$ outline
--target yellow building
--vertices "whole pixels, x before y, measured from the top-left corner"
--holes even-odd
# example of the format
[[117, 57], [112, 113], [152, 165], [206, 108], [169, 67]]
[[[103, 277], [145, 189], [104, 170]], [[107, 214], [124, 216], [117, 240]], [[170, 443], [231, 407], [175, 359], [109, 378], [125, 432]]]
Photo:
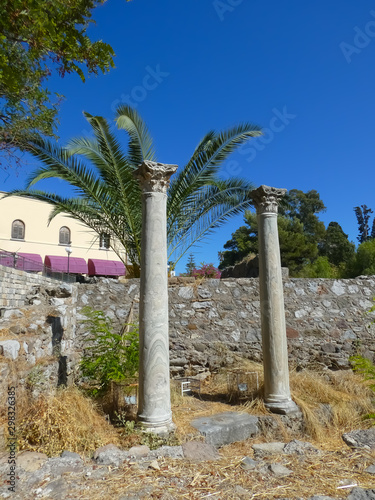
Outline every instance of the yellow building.
[[[52, 208], [49, 204], [36, 200], [14, 196], [4, 198], [5, 193], [0, 191], [0, 264], [6, 265], [32, 271], [42, 271], [41, 266], [49, 266], [49, 272], [68, 272], [72, 274], [109, 275], [121, 275], [125, 274], [125, 269], [118, 256], [110, 247], [112, 243], [108, 234], [102, 232], [100, 236], [80, 222], [66, 216], [58, 215], [48, 225], [48, 219]], [[121, 255], [125, 258], [125, 250]]]

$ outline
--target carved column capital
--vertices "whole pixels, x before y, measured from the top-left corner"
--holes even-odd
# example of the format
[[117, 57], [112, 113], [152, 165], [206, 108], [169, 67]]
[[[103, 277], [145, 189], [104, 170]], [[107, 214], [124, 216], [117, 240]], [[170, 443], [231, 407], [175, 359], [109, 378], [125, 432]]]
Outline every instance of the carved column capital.
[[141, 188], [143, 192], [158, 192], [166, 194], [170, 183], [170, 177], [177, 171], [177, 165], [164, 164], [162, 163], [145, 160], [136, 170], [133, 175], [139, 180]]
[[251, 195], [258, 215], [266, 213], [271, 213], [278, 214], [278, 207], [280, 199], [284, 196], [287, 190], [285, 189], [280, 189], [263, 185], [253, 191], [252, 191]]

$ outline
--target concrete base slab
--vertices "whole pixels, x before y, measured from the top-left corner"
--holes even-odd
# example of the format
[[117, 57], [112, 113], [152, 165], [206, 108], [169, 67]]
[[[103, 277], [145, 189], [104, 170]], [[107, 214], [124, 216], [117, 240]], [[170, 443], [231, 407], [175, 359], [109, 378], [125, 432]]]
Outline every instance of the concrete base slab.
[[258, 418], [248, 414], [242, 414], [234, 412], [226, 412], [219, 414], [200, 418], [192, 421], [191, 425], [197, 429], [204, 436], [207, 443], [218, 447], [234, 442], [246, 440], [246, 439], [259, 433], [258, 425]]

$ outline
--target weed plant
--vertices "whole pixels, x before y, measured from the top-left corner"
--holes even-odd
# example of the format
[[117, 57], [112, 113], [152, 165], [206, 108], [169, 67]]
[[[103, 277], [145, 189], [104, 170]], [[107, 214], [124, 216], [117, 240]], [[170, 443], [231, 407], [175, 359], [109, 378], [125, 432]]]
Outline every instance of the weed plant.
[[138, 326], [133, 323], [124, 325], [119, 334], [113, 331], [112, 320], [100, 310], [94, 310], [89, 307], [84, 307], [82, 313], [88, 318], [84, 320], [90, 331], [90, 335], [86, 340], [83, 357], [80, 366], [82, 375], [89, 381], [97, 385], [91, 391], [92, 396], [98, 396], [104, 394], [109, 388], [111, 381], [119, 382], [132, 378], [137, 374], [139, 362], [139, 337]]

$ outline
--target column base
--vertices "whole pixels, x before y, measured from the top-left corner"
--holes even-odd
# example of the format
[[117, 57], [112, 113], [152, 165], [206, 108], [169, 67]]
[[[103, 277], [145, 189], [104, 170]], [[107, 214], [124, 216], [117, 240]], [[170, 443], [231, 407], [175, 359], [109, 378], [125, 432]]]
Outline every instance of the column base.
[[156, 434], [162, 436], [166, 436], [171, 433], [175, 431], [176, 427], [171, 418], [165, 421], [158, 422], [154, 422], [143, 420], [141, 416], [138, 416], [138, 422], [141, 426], [143, 432]]
[[158, 424], [147, 422], [143, 422], [140, 420], [137, 422], [141, 425], [142, 429], [142, 432], [151, 432], [152, 434], [156, 434], [159, 436], [167, 436], [176, 430], [176, 426], [175, 425], [172, 421], [168, 422], [161, 422]]
[[266, 408], [273, 413], [284, 415], [288, 415], [300, 412], [299, 408], [296, 404], [292, 399], [287, 399], [289, 400], [274, 401], [276, 400], [270, 401], [265, 401], [264, 403]]

